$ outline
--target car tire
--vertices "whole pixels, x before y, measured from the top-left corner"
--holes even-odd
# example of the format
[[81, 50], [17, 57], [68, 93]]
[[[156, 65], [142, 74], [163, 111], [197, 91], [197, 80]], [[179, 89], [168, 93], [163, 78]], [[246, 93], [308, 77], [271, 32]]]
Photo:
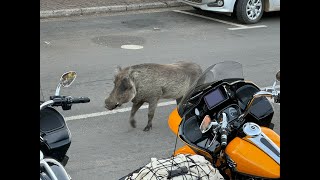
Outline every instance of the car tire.
[[[264, 0], [238, 0], [236, 6], [236, 16], [238, 20], [242, 23], [249, 24], [253, 24], [258, 22], [261, 18], [263, 14], [264, 10]], [[255, 4], [252, 4], [253, 3]]]

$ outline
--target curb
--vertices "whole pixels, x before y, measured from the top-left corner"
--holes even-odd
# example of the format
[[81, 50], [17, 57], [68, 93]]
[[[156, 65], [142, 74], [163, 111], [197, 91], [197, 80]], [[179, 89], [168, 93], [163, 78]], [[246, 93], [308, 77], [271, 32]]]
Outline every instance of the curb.
[[99, 13], [120, 12], [129, 11], [146, 9], [165, 8], [174, 7], [185, 6], [185, 4], [175, 1], [167, 1], [165, 2], [160, 2], [144, 3], [132, 4], [124, 5], [120, 5], [104, 6], [98, 7], [78, 8], [70, 9], [52, 10], [40, 11], [40, 19], [48, 18], [61, 17], [75, 16], [84, 15], [95, 14]]

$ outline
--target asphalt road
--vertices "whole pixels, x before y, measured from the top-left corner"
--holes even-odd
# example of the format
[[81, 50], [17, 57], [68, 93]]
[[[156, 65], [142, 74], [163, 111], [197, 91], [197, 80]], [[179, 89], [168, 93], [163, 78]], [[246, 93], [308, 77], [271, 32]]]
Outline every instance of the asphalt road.
[[[74, 105], [70, 111], [63, 112], [65, 117], [106, 111], [103, 106], [104, 100], [113, 87], [112, 81], [115, 67], [119, 65], [123, 67], [144, 62], [169, 63], [180, 60], [195, 61], [205, 68], [212, 64], [226, 60], [235, 60], [243, 64], [245, 78], [254, 82], [260, 87], [271, 86], [275, 78], [275, 74], [280, 68], [280, 14], [267, 14], [256, 26], [266, 25], [265, 27], [235, 30], [228, 30], [237, 26], [173, 11], [170, 9], [157, 12], [147, 11], [107, 15], [65, 18], [40, 21], [40, 71], [43, 94], [46, 99], [54, 93], [57, 84], [62, 73], [74, 69], [78, 74], [74, 84], [61, 90], [61, 95], [86, 96], [91, 97], [91, 103]], [[168, 127], [167, 122], [168, 115], [175, 108], [174, 104], [157, 108], [153, 122], [153, 129], [149, 132], [142, 131], [147, 122], [147, 109], [141, 109], [136, 113], [137, 128], [131, 128], [128, 121], [130, 112], [122, 112], [89, 118], [67, 121], [73, 140], [68, 154], [70, 159], [66, 169], [75, 180], [109, 180], [117, 179], [139, 167], [149, 162], [151, 157], [162, 158], [170, 156], [174, 149], [175, 137]], [[273, 120], [276, 132], [280, 134], [280, 105], [274, 105], [275, 112]], [[210, 13], [202, 13], [204, 16], [223, 20], [227, 22], [237, 23], [233, 18]], [[134, 50], [122, 49], [120, 45], [133, 44], [143, 46], [143, 49]], [[121, 108], [131, 107], [131, 102], [122, 106]], [[185, 10], [193, 14], [200, 13], [193, 10]], [[178, 143], [179, 148], [182, 143]]]

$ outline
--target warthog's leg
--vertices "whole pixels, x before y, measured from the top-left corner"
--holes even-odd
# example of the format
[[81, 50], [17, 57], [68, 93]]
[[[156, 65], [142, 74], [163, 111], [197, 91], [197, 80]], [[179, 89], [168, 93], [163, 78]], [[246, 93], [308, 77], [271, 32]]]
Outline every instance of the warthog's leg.
[[132, 109], [131, 110], [130, 119], [130, 123], [133, 128], [137, 127], [136, 126], [136, 122], [134, 118], [135, 114], [140, 107], [141, 107], [144, 102], [139, 102], [137, 103], [133, 103]]
[[150, 102], [149, 101], [148, 114], [148, 123], [146, 127], [145, 126], [144, 131], [150, 131], [148, 130], [152, 129], [152, 119], [153, 119], [156, 107], [157, 107], [158, 99]]

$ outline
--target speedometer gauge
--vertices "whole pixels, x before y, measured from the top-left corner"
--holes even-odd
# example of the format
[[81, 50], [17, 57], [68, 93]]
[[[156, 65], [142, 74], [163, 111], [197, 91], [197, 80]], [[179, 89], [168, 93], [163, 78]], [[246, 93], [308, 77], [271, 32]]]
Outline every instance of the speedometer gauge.
[[236, 118], [238, 116], [238, 112], [235, 108], [231, 107], [229, 109], [229, 115], [234, 118]]

